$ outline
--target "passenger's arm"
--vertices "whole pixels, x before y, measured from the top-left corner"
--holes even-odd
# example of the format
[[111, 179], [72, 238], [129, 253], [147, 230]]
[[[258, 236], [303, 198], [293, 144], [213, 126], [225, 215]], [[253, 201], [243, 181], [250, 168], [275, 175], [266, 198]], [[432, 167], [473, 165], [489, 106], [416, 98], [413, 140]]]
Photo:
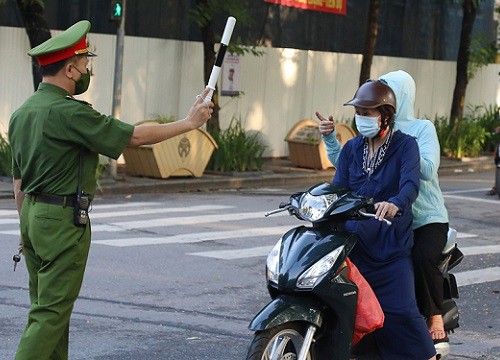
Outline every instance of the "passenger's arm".
[[335, 133], [333, 130], [328, 136], [324, 136], [322, 135], [324, 141], [324, 145], [327, 153], [327, 156], [329, 160], [336, 169], [338, 166], [339, 157], [342, 149], [340, 144], [336, 138]]
[[399, 194], [386, 200], [396, 205], [402, 211], [410, 207], [417, 198], [419, 189], [420, 159], [418, 145], [414, 138], [409, 138], [398, 151], [402, 151], [401, 162], [401, 167], [400, 171], [401, 173], [399, 185]]
[[437, 175], [440, 164], [440, 146], [435, 127], [431, 122], [426, 121], [426, 125], [417, 140], [420, 153], [420, 178], [423, 180], [428, 181]]
[[335, 184], [337, 184], [347, 189], [350, 189], [349, 178], [349, 161], [348, 161], [351, 148], [351, 142], [347, 142], [341, 152], [339, 157], [338, 164], [335, 174], [333, 182]]

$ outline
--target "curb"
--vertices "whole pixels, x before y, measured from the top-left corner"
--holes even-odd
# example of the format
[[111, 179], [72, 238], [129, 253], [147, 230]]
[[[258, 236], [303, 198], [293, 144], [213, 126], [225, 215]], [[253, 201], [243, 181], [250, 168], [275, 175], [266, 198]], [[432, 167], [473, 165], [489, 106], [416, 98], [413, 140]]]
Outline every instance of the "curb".
[[[126, 176], [124, 181], [115, 181], [103, 179], [101, 183], [102, 190], [97, 191], [97, 195], [149, 194], [154, 193], [169, 193], [198, 192], [218, 190], [276, 187], [283, 187], [293, 185], [300, 185], [306, 187], [318, 183], [331, 181], [334, 174], [334, 169], [320, 170], [315, 170], [293, 167], [289, 161], [283, 160], [269, 161], [265, 166], [265, 170], [254, 174], [244, 173], [230, 173], [226, 175], [208, 172], [199, 178], [170, 178], [164, 180]], [[493, 169], [495, 165], [490, 157], [481, 157], [466, 161], [443, 159], [438, 172], [440, 176], [458, 175], [468, 173], [479, 172]], [[13, 199], [12, 183], [0, 182], [0, 199]]]

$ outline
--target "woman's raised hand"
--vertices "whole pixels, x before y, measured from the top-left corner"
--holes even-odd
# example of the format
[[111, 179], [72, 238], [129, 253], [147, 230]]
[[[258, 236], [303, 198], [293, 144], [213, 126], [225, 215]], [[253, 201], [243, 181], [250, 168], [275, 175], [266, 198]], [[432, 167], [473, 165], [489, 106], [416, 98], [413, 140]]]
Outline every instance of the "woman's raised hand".
[[332, 115], [329, 116], [328, 119], [324, 118], [319, 112], [315, 112], [316, 117], [320, 120], [319, 125], [319, 129], [321, 133], [323, 136], [327, 136], [331, 134], [334, 130], [335, 126], [335, 123]]

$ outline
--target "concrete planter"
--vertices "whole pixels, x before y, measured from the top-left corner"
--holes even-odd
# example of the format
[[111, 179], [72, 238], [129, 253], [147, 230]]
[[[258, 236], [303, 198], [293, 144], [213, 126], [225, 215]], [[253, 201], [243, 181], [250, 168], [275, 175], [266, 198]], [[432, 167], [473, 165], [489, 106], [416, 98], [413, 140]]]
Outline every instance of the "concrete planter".
[[[176, 136], [165, 141], [152, 145], [145, 145], [137, 147], [127, 146], [123, 153], [126, 165], [125, 170], [127, 174], [135, 176], [143, 176], [155, 178], [167, 178], [173, 176], [188, 176], [201, 177], [208, 163], [213, 152], [217, 147], [216, 142], [209, 133], [201, 129], [196, 129], [184, 134]], [[147, 123], [156, 123], [148, 121]]]
[[[326, 169], [333, 166], [328, 159], [324, 145], [324, 142], [319, 131], [318, 121], [310, 119], [305, 119], [297, 123], [289, 132], [284, 140], [288, 143], [290, 159], [295, 166], [314, 169]], [[336, 124], [335, 129], [336, 137], [342, 146], [349, 140], [356, 136], [353, 130], [348, 126], [344, 124]]]

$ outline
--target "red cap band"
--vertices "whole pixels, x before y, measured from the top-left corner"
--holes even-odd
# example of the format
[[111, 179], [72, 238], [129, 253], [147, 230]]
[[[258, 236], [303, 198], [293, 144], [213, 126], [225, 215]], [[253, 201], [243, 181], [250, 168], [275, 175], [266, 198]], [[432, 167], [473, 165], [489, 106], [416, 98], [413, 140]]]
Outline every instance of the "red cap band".
[[57, 62], [71, 57], [75, 55], [88, 53], [87, 45], [85, 36], [74, 45], [68, 48], [61, 50], [41, 55], [37, 56], [36, 57], [38, 61], [40, 66], [50, 65]]

